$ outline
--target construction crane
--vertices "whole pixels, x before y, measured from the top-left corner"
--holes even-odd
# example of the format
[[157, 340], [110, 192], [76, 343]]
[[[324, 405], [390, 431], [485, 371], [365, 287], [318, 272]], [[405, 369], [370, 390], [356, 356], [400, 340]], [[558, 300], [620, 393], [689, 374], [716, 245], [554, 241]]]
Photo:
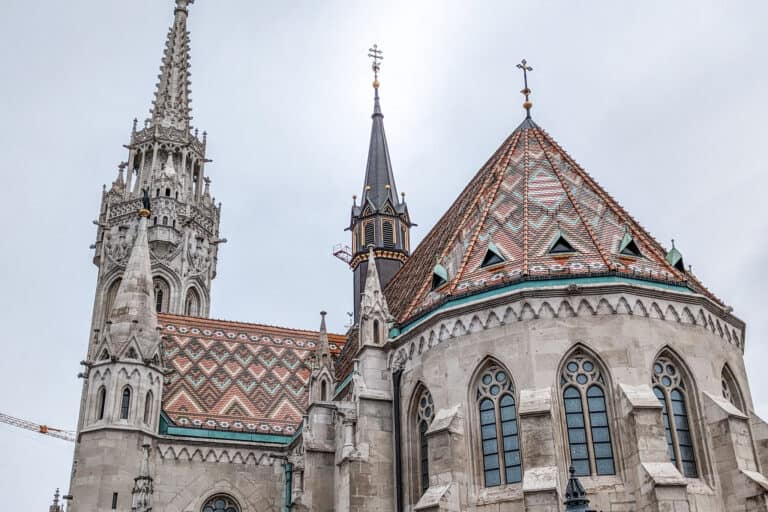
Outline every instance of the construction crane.
[[55, 428], [45, 425], [37, 424], [27, 420], [17, 418], [1, 413], [0, 414], [0, 423], [6, 424], [31, 431], [66, 441], [71, 442], [75, 442], [75, 432]]

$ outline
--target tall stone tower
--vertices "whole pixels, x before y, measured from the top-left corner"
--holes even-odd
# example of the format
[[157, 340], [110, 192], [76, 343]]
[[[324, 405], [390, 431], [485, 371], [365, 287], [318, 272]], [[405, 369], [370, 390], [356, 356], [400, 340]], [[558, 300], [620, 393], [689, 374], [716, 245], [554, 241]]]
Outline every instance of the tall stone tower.
[[148, 219], [148, 234], [156, 311], [205, 317], [209, 313], [211, 280], [215, 278], [219, 238], [220, 204], [216, 205], [210, 191], [210, 179], [205, 175], [206, 153], [206, 132], [199, 138], [199, 131], [191, 127], [189, 41], [187, 27], [188, 7], [195, 0], [176, 0], [173, 24], [169, 31], [150, 117], [139, 128], [135, 119], [128, 146], [128, 160], [120, 165], [118, 176], [109, 189], [104, 189], [97, 223], [98, 228], [93, 261], [99, 269], [93, 315], [93, 329], [102, 329], [114, 301], [137, 230], [138, 218], [135, 214], [145, 193], [152, 199], [152, 217]]
[[[191, 126], [188, 8], [195, 0], [175, 0], [174, 21], [169, 31], [150, 117], [139, 128], [135, 119], [128, 148], [128, 161], [120, 164], [118, 174], [110, 188], [104, 188], [98, 217], [94, 259], [98, 272], [92, 320], [92, 334], [85, 362], [84, 381], [70, 489], [74, 499], [69, 510], [101, 510], [122, 503], [132, 495], [134, 502], [147, 503], [147, 477], [142, 472], [146, 440], [158, 430], [164, 373], [156, 313], [160, 312], [205, 317], [209, 313], [211, 280], [215, 279], [219, 239], [220, 205], [211, 197], [210, 179], [205, 176], [206, 136]], [[113, 471], [117, 455], [126, 467], [140, 471], [135, 488], [126, 487], [128, 480]]]
[[353, 203], [349, 229], [352, 233], [352, 259], [350, 264], [354, 273], [353, 296], [355, 323], [359, 320], [361, 296], [365, 285], [369, 256], [369, 248], [373, 247], [382, 288], [386, 285], [407, 259], [410, 252], [410, 228], [414, 226], [410, 219], [404, 195], [398, 196], [383, 123], [383, 115], [380, 104], [378, 74], [380, 67], [381, 52], [375, 44], [370, 50], [373, 61], [374, 80], [373, 87], [375, 92], [371, 135], [363, 190], [359, 206], [356, 197]]

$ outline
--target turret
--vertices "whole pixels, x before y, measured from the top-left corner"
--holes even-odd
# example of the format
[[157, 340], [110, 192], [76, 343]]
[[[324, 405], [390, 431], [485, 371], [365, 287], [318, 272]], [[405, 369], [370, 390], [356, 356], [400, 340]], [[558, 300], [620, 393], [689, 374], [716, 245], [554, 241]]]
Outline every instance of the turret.
[[327, 401], [331, 401], [335, 384], [335, 374], [334, 363], [331, 355], [326, 323], [326, 311], [321, 311], [321, 322], [319, 331], [318, 344], [311, 363], [311, 372], [309, 388], [310, 402]]
[[372, 117], [372, 127], [363, 189], [359, 206], [355, 197], [353, 201], [349, 230], [352, 234], [352, 259], [350, 264], [354, 274], [354, 302], [355, 320], [359, 320], [360, 312], [360, 301], [369, 262], [369, 248], [373, 247], [378, 263], [378, 272], [383, 288], [407, 260], [410, 250], [410, 228], [414, 225], [410, 220], [404, 194], [398, 197], [383, 121], [383, 115], [380, 103], [378, 73], [380, 69], [381, 51], [374, 45], [369, 54], [373, 59], [374, 83], [374, 107]]

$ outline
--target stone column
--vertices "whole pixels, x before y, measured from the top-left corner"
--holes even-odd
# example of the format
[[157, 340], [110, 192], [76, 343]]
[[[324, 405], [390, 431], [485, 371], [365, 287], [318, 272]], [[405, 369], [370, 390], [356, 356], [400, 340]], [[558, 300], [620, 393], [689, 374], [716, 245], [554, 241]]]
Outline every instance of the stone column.
[[555, 439], [555, 430], [552, 411], [552, 388], [521, 389], [519, 409], [519, 430], [521, 434], [521, 453], [523, 457], [523, 492], [526, 510], [545, 512], [560, 512], [561, 500], [559, 495], [558, 464]]

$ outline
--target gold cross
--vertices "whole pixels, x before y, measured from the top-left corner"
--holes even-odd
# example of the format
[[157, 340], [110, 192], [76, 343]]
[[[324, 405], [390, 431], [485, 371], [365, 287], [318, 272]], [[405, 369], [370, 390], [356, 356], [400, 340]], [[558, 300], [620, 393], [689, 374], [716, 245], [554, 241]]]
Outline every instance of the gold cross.
[[379, 50], [377, 44], [374, 44], [369, 50], [368, 58], [369, 56], [372, 60], [372, 68], [374, 75], [376, 81], [378, 77], [378, 73], [380, 69], [380, 63], [383, 58], [383, 51]]

